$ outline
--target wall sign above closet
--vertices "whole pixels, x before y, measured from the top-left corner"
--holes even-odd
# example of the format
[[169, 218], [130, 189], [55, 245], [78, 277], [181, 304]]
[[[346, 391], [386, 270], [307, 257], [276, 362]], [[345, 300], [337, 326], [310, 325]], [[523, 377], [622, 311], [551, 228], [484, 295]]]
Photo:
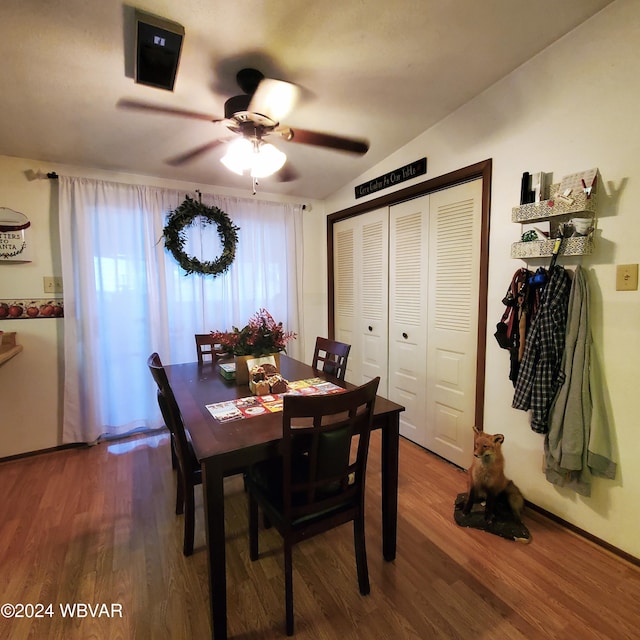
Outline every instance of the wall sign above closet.
[[598, 181], [597, 168], [566, 176], [560, 182], [546, 187], [541, 201], [523, 204], [512, 208], [512, 222], [523, 224], [522, 242], [513, 243], [511, 249], [511, 257], [522, 259], [552, 256], [556, 238], [562, 237], [559, 253], [563, 255], [584, 255], [592, 253], [598, 190]]
[[421, 175], [425, 175], [427, 171], [427, 158], [425, 157], [378, 177], [361, 184], [355, 187], [355, 199], [359, 198], [398, 184]]

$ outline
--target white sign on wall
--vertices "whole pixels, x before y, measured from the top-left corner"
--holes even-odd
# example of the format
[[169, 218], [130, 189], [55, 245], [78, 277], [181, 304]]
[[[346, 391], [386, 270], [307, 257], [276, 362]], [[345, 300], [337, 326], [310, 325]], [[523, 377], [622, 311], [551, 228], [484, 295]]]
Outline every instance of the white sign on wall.
[[0, 262], [31, 262], [31, 254], [28, 235], [28, 229], [31, 223], [25, 215], [8, 208], [0, 207]]

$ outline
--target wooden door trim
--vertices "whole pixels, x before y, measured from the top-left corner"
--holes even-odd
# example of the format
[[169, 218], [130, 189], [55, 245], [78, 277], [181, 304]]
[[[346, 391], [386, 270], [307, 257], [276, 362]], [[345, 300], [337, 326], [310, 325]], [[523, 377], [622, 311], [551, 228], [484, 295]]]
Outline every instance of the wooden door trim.
[[333, 213], [327, 215], [327, 258], [328, 310], [328, 332], [330, 338], [335, 339], [334, 302], [334, 259], [333, 226], [339, 221], [366, 213], [372, 210], [392, 205], [479, 178], [482, 178], [482, 218], [481, 222], [478, 318], [475, 411], [475, 425], [482, 430], [484, 410], [487, 318], [487, 308], [490, 215], [492, 167], [492, 158], [413, 185]]

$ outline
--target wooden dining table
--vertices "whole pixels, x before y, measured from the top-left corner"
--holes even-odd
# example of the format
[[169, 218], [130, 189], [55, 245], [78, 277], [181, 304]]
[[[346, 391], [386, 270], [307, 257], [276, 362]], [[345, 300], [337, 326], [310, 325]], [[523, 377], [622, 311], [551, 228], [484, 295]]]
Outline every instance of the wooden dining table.
[[[248, 387], [222, 378], [218, 363], [193, 363], [166, 365], [166, 372], [191, 439], [195, 453], [201, 465], [207, 542], [210, 604], [213, 640], [225, 640], [227, 636], [226, 562], [224, 512], [224, 478], [244, 471], [249, 465], [278, 455], [283, 425], [282, 412], [267, 413], [254, 417], [227, 422], [218, 422], [209, 412], [207, 405], [252, 395]], [[399, 427], [399, 415], [405, 407], [379, 396], [375, 400], [374, 429], [381, 429], [382, 508], [382, 552], [385, 560], [393, 561], [396, 555]], [[328, 376], [306, 364], [282, 354], [280, 361], [280, 372], [286, 380], [303, 380], [318, 376], [350, 390], [356, 386]]]

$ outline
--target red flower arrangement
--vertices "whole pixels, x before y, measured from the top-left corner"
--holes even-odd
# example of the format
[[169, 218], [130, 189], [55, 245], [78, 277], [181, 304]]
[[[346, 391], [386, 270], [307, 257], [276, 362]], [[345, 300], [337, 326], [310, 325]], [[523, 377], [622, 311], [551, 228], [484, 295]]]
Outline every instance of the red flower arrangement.
[[247, 325], [241, 329], [232, 326], [232, 331], [212, 331], [211, 334], [216, 343], [221, 345], [223, 351], [237, 356], [250, 355], [258, 357], [286, 350], [286, 344], [291, 340], [297, 338], [297, 334], [291, 331], [285, 331], [281, 322], [277, 323], [268, 311], [262, 308], [251, 317]]

